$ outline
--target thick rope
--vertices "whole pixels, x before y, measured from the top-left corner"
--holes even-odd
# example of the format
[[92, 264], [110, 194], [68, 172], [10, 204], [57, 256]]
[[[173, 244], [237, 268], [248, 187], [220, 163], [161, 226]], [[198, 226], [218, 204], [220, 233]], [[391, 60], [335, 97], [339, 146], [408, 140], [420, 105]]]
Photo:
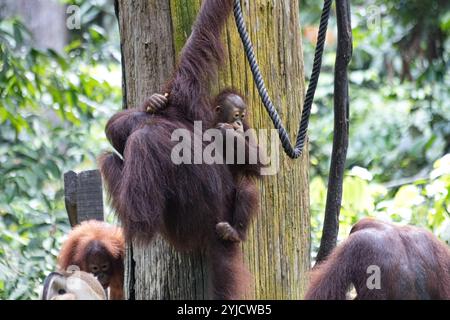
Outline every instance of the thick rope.
[[254, 81], [265, 108], [278, 132], [281, 143], [286, 154], [290, 157], [294, 159], [298, 158], [302, 153], [305, 144], [311, 109], [320, 73], [328, 23], [332, 0], [325, 0], [320, 21], [320, 25], [318, 34], [313, 66], [310, 81], [305, 99], [300, 123], [295, 146], [293, 147], [277, 111], [269, 96], [255, 56], [252, 44], [244, 20], [240, 0], [235, 0], [234, 5], [234, 14], [236, 23], [253, 76]]

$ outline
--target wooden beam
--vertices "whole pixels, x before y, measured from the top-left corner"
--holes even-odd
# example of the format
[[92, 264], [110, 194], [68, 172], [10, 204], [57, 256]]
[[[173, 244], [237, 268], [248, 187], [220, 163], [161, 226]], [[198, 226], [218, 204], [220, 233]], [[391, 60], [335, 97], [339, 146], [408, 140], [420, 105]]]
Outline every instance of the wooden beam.
[[82, 171], [78, 174], [73, 171], [70, 171], [64, 174], [65, 202], [66, 209], [68, 214], [70, 223], [72, 227], [84, 221], [93, 219], [103, 221], [104, 219], [102, 182], [100, 172], [97, 170]]

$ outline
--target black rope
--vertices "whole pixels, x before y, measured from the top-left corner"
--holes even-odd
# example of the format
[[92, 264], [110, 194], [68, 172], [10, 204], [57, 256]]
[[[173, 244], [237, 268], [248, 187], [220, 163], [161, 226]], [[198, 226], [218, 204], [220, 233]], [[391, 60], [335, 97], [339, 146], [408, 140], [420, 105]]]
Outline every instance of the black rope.
[[234, 14], [236, 23], [253, 76], [255, 84], [264, 105], [274, 125], [278, 132], [281, 143], [286, 154], [293, 159], [298, 158], [302, 153], [305, 142], [312, 105], [320, 73], [322, 58], [326, 36], [327, 29], [332, 0], [325, 0], [320, 21], [320, 25], [318, 34], [313, 66], [310, 81], [305, 99], [299, 128], [295, 145], [293, 148], [287, 132], [282, 123], [279, 115], [268, 93], [256, 59], [251, 41], [244, 20], [240, 0], [235, 0], [234, 5]]

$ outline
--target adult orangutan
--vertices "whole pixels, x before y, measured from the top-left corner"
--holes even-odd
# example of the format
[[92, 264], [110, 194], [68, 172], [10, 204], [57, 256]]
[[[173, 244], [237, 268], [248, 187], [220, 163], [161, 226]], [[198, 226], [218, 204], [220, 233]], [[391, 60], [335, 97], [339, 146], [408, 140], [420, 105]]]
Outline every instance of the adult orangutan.
[[[176, 129], [185, 129], [194, 138], [194, 121], [202, 121], [204, 128], [213, 128], [215, 119], [215, 99], [211, 98], [209, 89], [224, 55], [220, 35], [226, 20], [231, 13], [233, 0], [204, 0], [191, 35], [182, 51], [177, 68], [163, 91], [169, 95], [153, 95], [148, 103], [137, 109], [128, 109], [113, 116], [107, 124], [106, 133], [111, 144], [122, 157], [114, 153], [107, 153], [100, 157], [100, 168], [110, 195], [113, 206], [117, 212], [127, 238], [150, 242], [156, 233], [160, 233], [179, 250], [206, 249], [210, 260], [212, 279], [212, 297], [216, 299], [235, 299], [241, 297], [242, 277], [246, 273], [242, 268], [239, 243], [222, 232], [220, 223], [231, 222], [230, 226], [239, 230], [239, 236], [243, 235], [248, 224], [248, 219], [257, 207], [256, 189], [251, 187], [242, 192], [236, 182], [233, 167], [226, 164], [174, 164], [171, 158], [171, 152], [176, 143], [170, 138]], [[234, 216], [238, 211], [242, 221], [234, 224]], [[239, 170], [245, 173], [247, 167], [243, 164]], [[253, 170], [254, 166], [248, 165], [248, 171]], [[191, 149], [192, 153], [203, 151]]]
[[[382, 299], [450, 299], [450, 248], [438, 239], [430, 232], [421, 228], [410, 226], [399, 226], [369, 218], [365, 218], [358, 222], [352, 229], [349, 237], [331, 253], [327, 259], [312, 271], [310, 285], [305, 298], [314, 300], [345, 299], [351, 284], [355, 287], [357, 295], [356, 299], [365, 299], [369, 300]], [[379, 289], [367, 284], [373, 270], [379, 270]]]

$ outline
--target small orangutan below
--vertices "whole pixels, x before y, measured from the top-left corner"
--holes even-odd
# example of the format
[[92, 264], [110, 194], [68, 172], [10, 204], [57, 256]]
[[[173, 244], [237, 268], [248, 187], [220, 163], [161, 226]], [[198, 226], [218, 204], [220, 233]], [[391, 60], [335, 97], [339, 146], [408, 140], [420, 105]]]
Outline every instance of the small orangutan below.
[[[352, 229], [349, 237], [333, 251], [329, 258], [314, 269], [311, 274], [311, 283], [304, 299], [311, 300], [344, 300], [352, 283], [355, 287], [357, 295], [355, 299], [364, 300], [425, 300], [450, 299], [450, 248], [438, 239], [429, 231], [413, 226], [398, 226], [373, 219], [366, 218], [359, 221]], [[371, 281], [371, 276], [379, 276], [379, 286], [373, 286], [377, 281]], [[379, 269], [379, 275], [373, 272]]]
[[123, 299], [123, 281], [124, 271], [123, 260], [125, 248], [122, 229], [100, 221], [91, 220], [82, 223], [74, 228], [69, 235], [67, 239], [63, 244], [58, 259], [58, 268], [60, 272], [65, 272], [72, 266], [76, 266], [82, 271], [93, 274], [105, 289], [110, 288], [110, 300], [119, 300]]

